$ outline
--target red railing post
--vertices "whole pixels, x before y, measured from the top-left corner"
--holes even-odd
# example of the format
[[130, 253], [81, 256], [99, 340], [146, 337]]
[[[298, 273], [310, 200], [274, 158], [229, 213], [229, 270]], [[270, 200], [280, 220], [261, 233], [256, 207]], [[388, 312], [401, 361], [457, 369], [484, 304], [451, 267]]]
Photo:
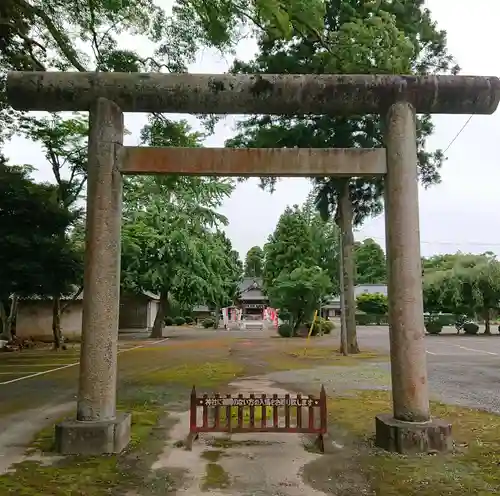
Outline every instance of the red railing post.
[[273, 411], [273, 428], [276, 429], [279, 425], [279, 415], [277, 402], [278, 398], [278, 394], [273, 394], [273, 407], [272, 405]]
[[327, 403], [326, 392], [324, 386], [325, 385], [322, 385], [319, 398], [320, 402], [319, 408], [320, 412], [320, 423], [321, 433], [324, 434], [327, 432]]
[[251, 399], [249, 410], [249, 428], [251, 429], [255, 429], [255, 406], [254, 404], [255, 396], [254, 394], [250, 394], [250, 401]]
[[266, 404], [266, 398], [267, 398], [266, 394], [262, 394], [261, 399], [262, 399], [261, 414], [261, 429], [265, 429], [266, 428], [267, 420], [267, 412], [268, 412]]
[[309, 403], [308, 410], [308, 428], [310, 432], [314, 432], [315, 428], [315, 415], [314, 402], [313, 398], [310, 394], [308, 397], [308, 405]]
[[290, 429], [290, 394], [286, 394], [285, 397], [285, 406], [284, 410], [285, 414], [285, 429]]
[[302, 429], [302, 396], [299, 392], [299, 394], [297, 394], [297, 404], [296, 421], [296, 425], [298, 429]]
[[202, 416], [202, 425], [203, 429], [207, 429], [208, 427], [208, 404], [207, 406], [208, 395], [204, 393], [203, 397]]
[[[237, 425], [238, 429], [242, 429], [243, 427], [243, 422], [244, 418], [243, 416], [244, 412], [244, 408], [242, 404], [238, 404], [237, 409], [237, 417], [238, 421]], [[243, 400], [243, 394], [239, 394], [238, 397], [239, 400]]]
[[[214, 423], [214, 428], [216, 431], [220, 429], [220, 405], [217, 403], [214, 409], [214, 416], [215, 414]], [[215, 398], [217, 402], [218, 401], [220, 400], [220, 396], [219, 394], [215, 394]]]
[[195, 386], [193, 386], [190, 399], [190, 432], [192, 433], [196, 432], [197, 428], [197, 399]]
[[[230, 405], [227, 405], [226, 408], [226, 427], [228, 432], [231, 432], [232, 428], [232, 409]], [[227, 399], [231, 399], [231, 395], [227, 393], [226, 398]]]
[[189, 434], [187, 438], [185, 448], [191, 451], [194, 440], [198, 438], [197, 415], [197, 398], [195, 386], [193, 385], [190, 398], [190, 430]]

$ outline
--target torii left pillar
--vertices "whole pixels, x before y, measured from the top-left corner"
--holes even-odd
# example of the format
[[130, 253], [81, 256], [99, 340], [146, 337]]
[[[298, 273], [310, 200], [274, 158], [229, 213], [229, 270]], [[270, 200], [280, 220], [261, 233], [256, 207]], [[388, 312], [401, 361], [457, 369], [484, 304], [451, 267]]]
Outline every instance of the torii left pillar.
[[90, 110], [89, 117], [88, 172], [84, 295], [83, 300], [82, 335], [79, 388], [76, 420], [66, 421], [56, 426], [56, 450], [63, 454], [95, 455], [106, 453], [120, 453], [130, 441], [131, 415], [116, 412], [117, 353], [120, 281], [120, 241], [122, 194], [122, 180], [118, 162], [124, 134], [123, 113], [115, 103], [103, 98], [98, 98]]

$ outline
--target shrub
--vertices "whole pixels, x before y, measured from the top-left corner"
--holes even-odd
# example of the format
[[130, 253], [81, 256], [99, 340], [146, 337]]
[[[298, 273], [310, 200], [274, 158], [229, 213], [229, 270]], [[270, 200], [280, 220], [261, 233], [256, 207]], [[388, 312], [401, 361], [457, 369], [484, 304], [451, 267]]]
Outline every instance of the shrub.
[[442, 330], [443, 326], [442, 325], [439, 321], [430, 321], [425, 324], [425, 327], [426, 331], [430, 334], [435, 334], [433, 335], [439, 334]]
[[325, 334], [330, 334], [333, 329], [335, 329], [335, 324], [332, 322], [326, 319], [323, 319], [322, 326], [322, 332]]
[[478, 325], [474, 323], [469, 322], [463, 325], [465, 326], [463, 327], [465, 334], [469, 334], [472, 335], [477, 334], [479, 330], [479, 326]]
[[278, 328], [278, 334], [282, 337], [287, 338], [292, 337], [293, 333], [293, 329], [291, 325], [287, 323], [282, 323]]
[[442, 326], [454, 326], [457, 321], [457, 316], [450, 313], [441, 313], [437, 314], [430, 314], [424, 315], [424, 323], [431, 322], [438, 322]]
[[174, 320], [170, 317], [166, 316], [168, 317], [165, 317], [164, 322], [165, 322], [165, 326], [173, 326], [174, 324]]
[[278, 317], [281, 321], [285, 322], [289, 322], [291, 318], [291, 313], [283, 310], [284, 311], [278, 311]]
[[175, 316], [174, 323], [175, 325], [180, 326], [184, 325], [186, 322], [185, 318], [181, 316], [177, 316], [176, 318]]
[[185, 323], [187, 324], [191, 324], [195, 321], [194, 320], [191, 316], [186, 316], [185, 319]]
[[206, 329], [211, 328], [213, 327], [215, 323], [214, 319], [210, 318], [207, 318], [202, 321], [202, 326]]
[[361, 311], [368, 314], [379, 315], [383, 315], [387, 313], [388, 309], [388, 297], [381, 293], [369, 293], [365, 294], [360, 294], [356, 300], [357, 308]]
[[361, 326], [366, 325], [371, 325], [375, 323], [375, 320], [372, 315], [363, 313], [356, 313], [355, 318], [356, 324]]
[[[335, 327], [334, 323], [326, 319], [322, 318], [316, 318], [311, 334], [311, 336], [316, 336], [319, 334], [329, 334]], [[309, 322], [304, 324], [304, 331], [307, 336], [311, 328], [311, 322]]]
[[388, 316], [386, 315], [373, 314], [361, 313], [356, 313], [355, 317], [357, 325], [387, 325], [388, 323]]

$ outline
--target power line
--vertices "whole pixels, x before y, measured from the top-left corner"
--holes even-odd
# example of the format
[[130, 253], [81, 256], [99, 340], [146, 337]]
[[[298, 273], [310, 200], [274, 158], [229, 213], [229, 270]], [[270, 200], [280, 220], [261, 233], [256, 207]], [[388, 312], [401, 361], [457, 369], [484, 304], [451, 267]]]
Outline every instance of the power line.
[[[449, 246], [458, 245], [483, 246], [481, 247], [489, 246], [496, 247], [500, 246], [500, 243], [484, 242], [479, 242], [457, 241], [420, 241], [420, 244], [446, 245], [451, 245]], [[370, 236], [365, 236], [364, 239], [370, 239], [383, 241], [386, 239], [382, 237]]]
[[465, 123], [448, 145], [444, 151], [443, 154], [447, 154], [446, 153], [458, 138], [470, 122], [474, 114], [471, 114]]

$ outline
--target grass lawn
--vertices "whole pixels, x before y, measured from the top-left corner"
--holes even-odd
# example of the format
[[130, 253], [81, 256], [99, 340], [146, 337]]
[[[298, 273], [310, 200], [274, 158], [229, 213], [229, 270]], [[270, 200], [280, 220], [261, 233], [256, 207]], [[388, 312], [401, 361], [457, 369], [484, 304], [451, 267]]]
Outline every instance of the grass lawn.
[[[461, 495], [492, 496], [500, 493], [500, 416], [477, 410], [446, 405], [434, 402], [432, 406], [433, 416], [451, 421], [456, 448], [454, 453], [408, 457], [386, 453], [380, 450], [368, 449], [361, 450], [360, 459], [361, 466], [377, 495], [390, 496], [457, 496]], [[365, 446], [371, 447], [374, 428], [374, 418], [377, 413], [392, 411], [390, 393], [383, 391], [362, 391], [348, 397], [337, 397], [330, 399], [328, 407], [331, 421], [341, 425], [356, 439], [362, 441]]]

